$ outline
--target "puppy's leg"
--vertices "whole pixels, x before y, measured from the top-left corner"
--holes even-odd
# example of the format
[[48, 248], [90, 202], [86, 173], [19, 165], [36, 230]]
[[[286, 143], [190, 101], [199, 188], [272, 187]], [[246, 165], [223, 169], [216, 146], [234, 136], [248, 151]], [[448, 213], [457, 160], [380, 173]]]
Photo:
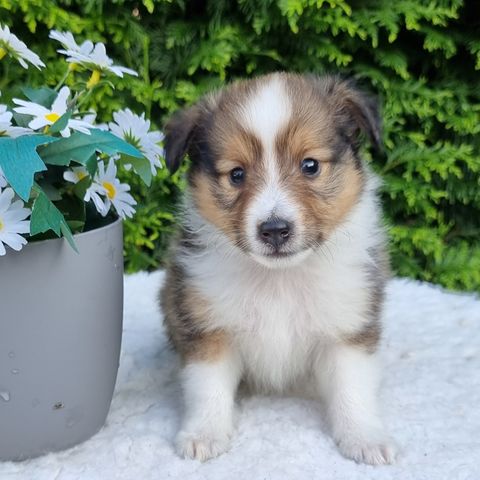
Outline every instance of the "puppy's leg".
[[344, 345], [336, 345], [328, 348], [324, 353], [321, 358], [317, 374], [321, 384], [321, 390], [326, 400], [328, 417], [334, 439], [343, 455], [356, 461], [371, 464], [389, 464], [394, 462], [396, 454], [396, 446], [386, 433], [379, 416], [377, 409], [377, 399], [378, 375], [375, 355], [367, 352], [359, 347]]
[[236, 355], [230, 350], [225, 350], [219, 355], [211, 359], [201, 359], [195, 358], [188, 360], [181, 374], [185, 405], [185, 412], [181, 429], [176, 438], [177, 451], [181, 456], [204, 461], [219, 455], [228, 449], [230, 440], [233, 430], [233, 414], [235, 393], [240, 379], [240, 362]]

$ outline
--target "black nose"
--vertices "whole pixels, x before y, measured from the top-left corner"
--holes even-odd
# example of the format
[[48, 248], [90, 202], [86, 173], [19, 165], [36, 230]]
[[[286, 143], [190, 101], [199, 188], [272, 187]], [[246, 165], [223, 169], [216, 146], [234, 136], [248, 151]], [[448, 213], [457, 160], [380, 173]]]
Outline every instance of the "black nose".
[[290, 223], [284, 220], [280, 219], [272, 219], [266, 221], [259, 225], [258, 230], [259, 238], [266, 244], [272, 245], [276, 250], [281, 246], [287, 242], [291, 234], [291, 227]]

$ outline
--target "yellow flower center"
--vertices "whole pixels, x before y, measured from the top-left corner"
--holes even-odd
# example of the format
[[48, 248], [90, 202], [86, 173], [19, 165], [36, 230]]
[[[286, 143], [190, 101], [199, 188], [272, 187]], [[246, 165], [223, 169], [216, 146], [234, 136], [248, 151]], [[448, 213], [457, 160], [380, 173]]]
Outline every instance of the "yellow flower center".
[[102, 184], [106, 191], [108, 197], [111, 201], [115, 196], [116, 194], [116, 191], [114, 186], [112, 183], [104, 181]]
[[4, 222], [3, 224], [1, 217], [0, 220], [0, 232], [2, 231], [4, 227]]
[[91, 75], [91, 76], [86, 85], [87, 89], [91, 89], [92, 88], [97, 84], [99, 83], [101, 76], [101, 72], [98, 70], [94, 70]]
[[60, 117], [60, 115], [54, 112], [52, 112], [50, 113], [45, 115], [45, 118], [53, 123], [57, 121]]
[[2, 47], [0, 47], [0, 60], [4, 58], [7, 53], [6, 49], [5, 49]]

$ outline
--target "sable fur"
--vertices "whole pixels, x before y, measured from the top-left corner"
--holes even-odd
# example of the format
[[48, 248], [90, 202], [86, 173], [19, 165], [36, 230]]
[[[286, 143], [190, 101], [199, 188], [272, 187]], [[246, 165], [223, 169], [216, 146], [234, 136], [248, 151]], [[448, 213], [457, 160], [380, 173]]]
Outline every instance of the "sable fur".
[[[368, 463], [392, 463], [396, 449], [384, 431], [375, 404], [376, 376], [375, 356], [381, 333], [380, 313], [389, 266], [375, 193], [377, 181], [358, 154], [362, 132], [376, 147], [380, 146], [380, 121], [374, 102], [349, 82], [332, 76], [319, 77], [288, 74], [274, 74], [233, 84], [200, 100], [196, 105], [176, 114], [166, 127], [166, 161], [173, 172], [188, 152], [191, 162], [180, 233], [172, 246], [161, 302], [169, 335], [185, 366], [181, 375], [187, 411], [176, 442], [181, 455], [204, 460], [226, 451], [233, 429], [232, 417], [236, 387], [242, 378], [260, 390], [282, 391], [306, 383], [326, 400], [326, 410], [333, 436], [344, 456]], [[286, 218], [291, 226], [287, 242], [276, 250], [259, 236], [258, 226], [270, 218]], [[303, 175], [299, 166], [306, 157], [318, 160], [321, 169], [316, 177]], [[229, 172], [240, 166], [245, 172], [245, 180], [240, 186], [232, 183]]]

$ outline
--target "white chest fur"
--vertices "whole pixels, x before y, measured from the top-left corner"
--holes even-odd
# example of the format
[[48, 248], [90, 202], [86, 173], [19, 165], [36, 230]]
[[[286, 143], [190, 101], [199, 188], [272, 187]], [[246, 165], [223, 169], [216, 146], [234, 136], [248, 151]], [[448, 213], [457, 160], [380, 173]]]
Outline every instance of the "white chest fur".
[[273, 388], [280, 388], [307, 373], [313, 358], [322, 344], [334, 342], [347, 335], [359, 331], [366, 320], [365, 313], [369, 299], [369, 293], [365, 286], [366, 266], [373, 261], [368, 254], [368, 249], [378, 243], [380, 234], [376, 225], [376, 207], [373, 198], [367, 194], [343, 224], [323, 246], [321, 250], [313, 252], [297, 266], [272, 269], [261, 265], [246, 255], [235, 250], [221, 234], [202, 228], [208, 248], [200, 253], [187, 251], [178, 258], [185, 266], [195, 288], [205, 296], [213, 307], [208, 327], [212, 329], [222, 328], [230, 333], [242, 359], [245, 372], [255, 383]]

